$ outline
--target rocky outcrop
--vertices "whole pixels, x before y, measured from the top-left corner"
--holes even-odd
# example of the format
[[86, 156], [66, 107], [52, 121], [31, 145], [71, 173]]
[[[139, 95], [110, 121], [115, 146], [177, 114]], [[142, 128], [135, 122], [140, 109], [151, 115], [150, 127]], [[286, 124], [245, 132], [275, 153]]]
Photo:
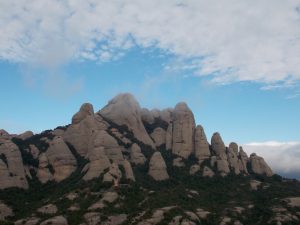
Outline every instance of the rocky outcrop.
[[88, 103], [84, 103], [81, 107], [79, 111], [79, 112], [76, 113], [72, 118], [72, 124], [77, 124], [81, 122], [83, 120], [88, 116], [93, 116], [94, 114], [94, 110], [92, 104]]
[[239, 173], [240, 175], [240, 169], [238, 155], [238, 145], [236, 143], [232, 142], [233, 143], [230, 143], [228, 150], [227, 156], [230, 168], [234, 171], [234, 173], [238, 175]]
[[40, 225], [68, 225], [67, 219], [65, 217], [61, 216], [58, 216], [51, 218], [41, 223]]
[[155, 148], [155, 146], [153, 142], [149, 136], [142, 122], [141, 115], [141, 109], [138, 103], [131, 94], [120, 94], [114, 98], [99, 112], [103, 117], [112, 122], [120, 126], [125, 125], [133, 134], [137, 139], [145, 144]]
[[97, 131], [107, 129], [108, 125], [99, 114], [94, 115], [92, 107], [90, 104], [84, 104], [80, 109], [80, 111], [73, 116], [72, 123], [63, 134], [64, 140], [72, 145], [81, 156], [85, 157], [91, 148], [93, 148], [94, 140], [93, 141], [94, 135]]
[[106, 154], [103, 146], [93, 146], [95, 147], [91, 149], [88, 154], [89, 161], [90, 161], [83, 170], [83, 171], [87, 172], [86, 173], [83, 178], [85, 180], [91, 180], [100, 176], [105, 170], [106, 169], [110, 167], [110, 162]]
[[175, 107], [174, 111], [173, 112], [173, 126], [172, 151], [173, 153], [180, 156], [184, 158], [187, 158], [193, 153], [194, 149], [194, 138], [195, 122], [193, 114], [186, 104], [184, 103], [178, 103]]
[[224, 143], [219, 133], [214, 133], [211, 140], [211, 145], [213, 153], [216, 155], [217, 163], [217, 169], [219, 173], [223, 176], [227, 175], [230, 171], [227, 159], [226, 150], [225, 144]]
[[0, 221], [3, 220], [7, 219], [6, 218], [14, 215], [13, 210], [5, 204], [0, 201]]
[[160, 152], [155, 152], [152, 156], [149, 163], [149, 175], [155, 180], [160, 181], [169, 179], [169, 176], [167, 172], [167, 167], [165, 162]]
[[166, 132], [163, 128], [159, 127], [155, 128], [153, 132], [150, 135], [154, 141], [154, 142], [156, 146], [157, 147], [158, 147], [165, 144], [166, 142]]
[[196, 174], [199, 170], [200, 172], [200, 165], [196, 164], [194, 166], [193, 164], [190, 168], [189, 174], [192, 175]]
[[53, 169], [53, 179], [58, 182], [62, 181], [68, 177], [76, 170], [77, 166], [77, 162], [74, 156], [66, 144], [61, 137], [56, 137], [51, 141], [49, 143], [49, 147], [46, 152], [47, 158]]
[[185, 164], [182, 158], [180, 157], [176, 158], [173, 160], [173, 166], [178, 167], [184, 167], [185, 165]]
[[146, 161], [146, 159], [144, 155], [143, 155], [139, 146], [135, 143], [131, 146], [130, 155], [130, 160], [133, 164], [138, 165], [144, 165]]
[[38, 213], [47, 214], [56, 214], [58, 210], [56, 206], [52, 204], [47, 204], [49, 205], [46, 205], [42, 207], [37, 210]]
[[173, 136], [173, 125], [171, 122], [168, 126], [166, 133], [166, 150], [171, 150], [172, 148], [173, 138], [172, 140]]
[[125, 171], [125, 175], [126, 179], [128, 179], [134, 181], [135, 181], [135, 177], [130, 163], [128, 160], [124, 160], [123, 165]]
[[39, 166], [37, 172], [37, 177], [40, 181], [40, 182], [44, 184], [53, 179], [53, 175], [50, 170], [51, 166], [49, 163], [48, 158], [46, 154], [47, 153], [41, 153], [38, 160], [39, 160]]
[[209, 148], [209, 144], [206, 137], [203, 127], [200, 125], [198, 125], [195, 130], [195, 156], [200, 160], [206, 159], [210, 157], [211, 154]]
[[239, 166], [239, 170], [244, 173], [247, 174], [248, 174], [247, 164], [249, 160], [249, 159], [246, 152], [245, 153], [243, 149], [240, 145], [239, 158], [239, 162], [238, 160]]
[[112, 163], [109, 168], [109, 171], [108, 172], [104, 174], [103, 181], [104, 182], [112, 182], [116, 184], [117, 183], [118, 183], [122, 176], [122, 174], [117, 164], [113, 163]]
[[264, 175], [268, 176], [272, 176], [273, 174], [273, 172], [262, 157], [258, 156], [254, 153], [253, 152], [250, 156], [250, 162], [252, 171], [256, 174]]
[[17, 136], [18, 138], [24, 140], [29, 138], [33, 136], [34, 135], [32, 131], [27, 131]]
[[203, 177], [212, 177], [216, 174], [208, 167], [206, 165], [203, 169], [203, 175], [202, 173]]
[[28, 184], [25, 173], [25, 169], [24, 169], [22, 157], [18, 147], [12, 142], [10, 140], [6, 140], [3, 142], [1, 142], [0, 147], [0, 189], [3, 189], [13, 187], [17, 187], [21, 188], [26, 189], [28, 188]]
[[94, 148], [103, 147], [106, 155], [111, 161], [117, 164], [122, 164], [124, 158], [122, 154], [122, 147], [119, 146], [117, 141], [116, 140], [116, 139], [109, 135], [106, 131], [102, 130], [98, 131], [100, 132], [97, 132], [94, 138]]

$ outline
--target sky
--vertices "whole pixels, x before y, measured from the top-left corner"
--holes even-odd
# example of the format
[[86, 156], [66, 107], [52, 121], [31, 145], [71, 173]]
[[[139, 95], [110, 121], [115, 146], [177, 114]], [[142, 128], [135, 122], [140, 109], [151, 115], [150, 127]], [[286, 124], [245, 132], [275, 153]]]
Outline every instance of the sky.
[[91, 102], [97, 112], [115, 95], [122, 92], [130, 92], [136, 97], [142, 107], [150, 108], [159, 108], [174, 107], [179, 101], [185, 101], [194, 113], [197, 124], [203, 125], [209, 140], [214, 131], [220, 132], [226, 144], [234, 141], [242, 145], [248, 153], [255, 152], [263, 156], [275, 171], [285, 175], [300, 178], [300, 168], [298, 164], [300, 157], [300, 2], [296, 0], [220, 0], [188, 0], [184, 1], [164, 0], [127, 1], [115, 0], [110, 1], [94, 0], [1, 0], [0, 5], [0, 100], [2, 104], [0, 111], [0, 127], [12, 133], [20, 133], [27, 130], [31, 130], [37, 133], [47, 129], [52, 129], [60, 125], [69, 124], [72, 116], [84, 102]]

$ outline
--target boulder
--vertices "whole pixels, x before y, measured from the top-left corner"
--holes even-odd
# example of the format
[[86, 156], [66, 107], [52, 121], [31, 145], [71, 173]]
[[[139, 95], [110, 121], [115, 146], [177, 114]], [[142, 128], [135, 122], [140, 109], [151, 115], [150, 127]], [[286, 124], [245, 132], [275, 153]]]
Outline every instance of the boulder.
[[107, 221], [104, 223], [107, 225], [119, 225], [124, 224], [124, 223], [127, 219], [127, 215], [125, 214], [121, 214], [117, 215], [109, 216]]
[[40, 225], [68, 225], [67, 219], [65, 217], [61, 216], [58, 216], [54, 217], [42, 222]]
[[217, 159], [217, 169], [221, 176], [226, 176], [229, 172], [230, 174], [230, 171], [227, 160], [221, 159]]
[[13, 187], [17, 187], [25, 189], [29, 188], [28, 187], [28, 183], [26, 178], [25, 169], [23, 163], [22, 157], [19, 149], [12, 141], [8, 140], [4, 140], [0, 145], [0, 189], [3, 189]]
[[180, 157], [176, 158], [173, 160], [173, 166], [178, 167], [184, 167], [185, 165], [185, 164], [182, 158]]
[[193, 153], [194, 149], [194, 138], [195, 122], [193, 113], [191, 111], [186, 104], [181, 102], [176, 105], [174, 110], [173, 113], [173, 129], [172, 148], [172, 153], [180, 156], [184, 158], [187, 158]]
[[250, 155], [250, 163], [252, 171], [257, 174], [261, 175], [272, 176], [273, 174], [273, 172], [262, 157], [258, 156], [254, 153]]
[[15, 222], [15, 225], [37, 225], [39, 223], [40, 219], [41, 218], [34, 217], [30, 217], [28, 218], [19, 220]]
[[0, 201], [0, 221], [3, 220], [4, 220], [8, 217], [13, 216], [14, 214], [11, 208], [7, 206], [7, 205]]
[[155, 120], [153, 115], [150, 110], [146, 109], [147, 108], [142, 108], [141, 111], [141, 117], [142, 121], [148, 124], [153, 124]]
[[144, 165], [146, 161], [146, 159], [144, 155], [143, 155], [139, 146], [135, 143], [131, 146], [130, 155], [130, 159], [131, 163], [138, 165]]
[[44, 184], [53, 179], [53, 175], [49, 169], [52, 166], [49, 163], [48, 158], [46, 154], [47, 153], [41, 153], [39, 156], [39, 166], [37, 172], [37, 178], [38, 178], [40, 182]]
[[58, 210], [56, 206], [52, 204], [47, 204], [49, 205], [46, 205], [38, 209], [37, 212], [44, 214], [56, 214]]
[[142, 122], [141, 109], [138, 102], [134, 98], [131, 94], [125, 93], [127, 94], [121, 94], [112, 99], [99, 113], [105, 118], [109, 121], [121, 126], [124, 125], [130, 130], [137, 139], [145, 144], [155, 148], [155, 146], [153, 142], [149, 136]]
[[87, 224], [88, 225], [97, 225], [101, 223], [101, 214], [98, 212], [90, 212], [85, 214], [84, 213], [84, 218]]
[[166, 131], [160, 127], [155, 128], [154, 130], [150, 135], [154, 141], [154, 142], [156, 146], [157, 147], [162, 146], [160, 145], [166, 144]]
[[195, 156], [200, 160], [206, 159], [210, 157], [211, 154], [209, 148], [209, 144], [206, 137], [203, 127], [200, 125], [198, 125], [195, 130]]
[[203, 177], [213, 177], [215, 174], [214, 173], [209, 167], [205, 166], [203, 169], [203, 175], [202, 173]]
[[167, 167], [165, 162], [160, 152], [155, 152], [152, 156], [149, 163], [149, 175], [155, 180], [160, 181], [169, 179], [169, 176], [167, 172]]
[[71, 175], [76, 169], [77, 167], [77, 163], [76, 159], [64, 141], [63, 138], [58, 136], [53, 139], [53, 140], [49, 142], [49, 147], [46, 152], [47, 157], [49, 162], [53, 168], [54, 171], [53, 178], [55, 181], [59, 182], [65, 179]]
[[200, 172], [200, 165], [196, 164], [194, 166], [193, 164], [190, 168], [189, 174], [192, 175], [196, 174], [199, 170]]

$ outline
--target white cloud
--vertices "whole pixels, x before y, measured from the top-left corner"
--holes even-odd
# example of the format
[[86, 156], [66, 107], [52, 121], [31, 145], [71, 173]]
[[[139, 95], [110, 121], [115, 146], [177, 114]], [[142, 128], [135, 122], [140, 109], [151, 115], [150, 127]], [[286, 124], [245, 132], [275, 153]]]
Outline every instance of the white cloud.
[[106, 61], [120, 57], [129, 49], [134, 46], [146, 48], [151, 47], [157, 47], [168, 53], [173, 54], [182, 60], [184, 67], [193, 69], [198, 76], [213, 74], [213, 81], [223, 83], [238, 81], [255, 81], [270, 84], [291, 85], [300, 80], [300, 4], [298, 0], [255, 0], [251, 1], [241, 0], [186, 0], [168, 0], [164, 1], [154, 0], [141, 1], [137, 0], [113, 0], [109, 1], [101, 0], [1, 0], [0, 5], [0, 59], [16, 62], [37, 63], [51, 66], [71, 60], [87, 60]]
[[300, 142], [284, 142], [271, 141], [267, 142], [261, 142], [244, 144], [243, 147], [249, 155], [254, 152], [263, 157], [273, 170], [277, 173], [288, 176], [297, 176], [300, 180]]

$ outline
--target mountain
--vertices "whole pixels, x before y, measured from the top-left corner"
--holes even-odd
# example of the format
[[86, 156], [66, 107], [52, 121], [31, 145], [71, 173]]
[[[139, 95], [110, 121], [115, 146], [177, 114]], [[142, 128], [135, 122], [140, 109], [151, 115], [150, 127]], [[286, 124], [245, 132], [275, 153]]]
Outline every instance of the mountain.
[[95, 113], [92, 104], [85, 103], [73, 117], [71, 124], [37, 134], [29, 131], [19, 135], [12, 135], [3, 130], [0, 131], [0, 216], [1, 224], [43, 224], [84, 224], [88, 225], [99, 224], [106, 225], [131, 224], [144, 225], [167, 224], [171, 225], [258, 224], [300, 224], [300, 184], [297, 180], [286, 179], [274, 174], [263, 158], [254, 153], [248, 156], [241, 146], [233, 142], [226, 147], [219, 133], [215, 133], [208, 142], [203, 126], [195, 124], [194, 115], [185, 102], [178, 103], [175, 107], [162, 110], [150, 110], [142, 108], [132, 95], [127, 93], [116, 96], [102, 109]]

